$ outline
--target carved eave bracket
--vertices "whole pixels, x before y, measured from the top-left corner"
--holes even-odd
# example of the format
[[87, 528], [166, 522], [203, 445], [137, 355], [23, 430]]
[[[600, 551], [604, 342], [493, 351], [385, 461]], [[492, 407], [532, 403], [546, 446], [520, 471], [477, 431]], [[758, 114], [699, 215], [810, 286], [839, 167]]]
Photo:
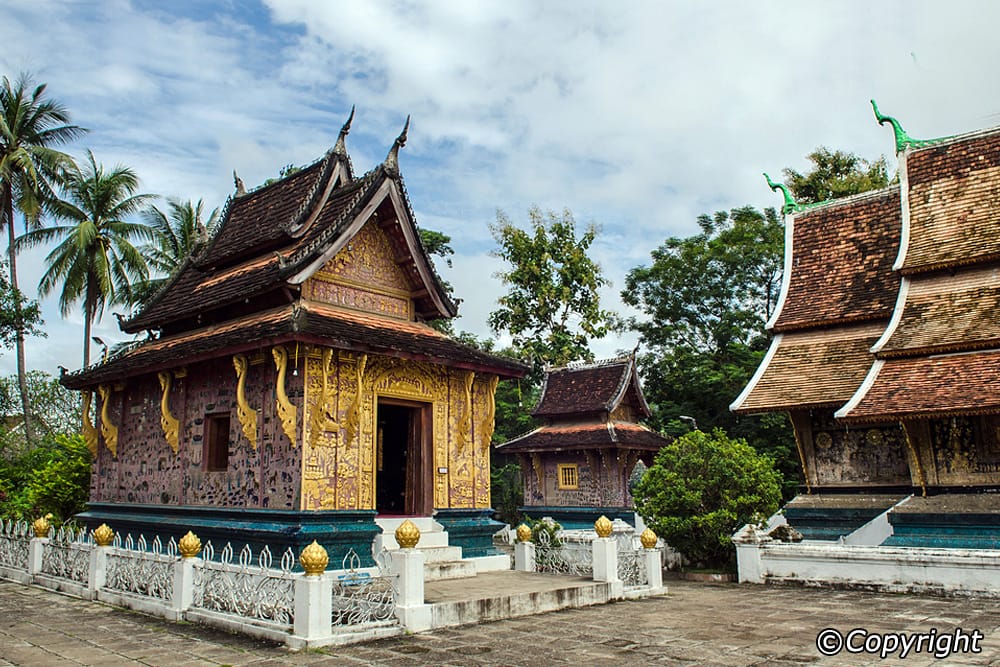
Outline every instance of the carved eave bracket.
[[246, 397], [245, 390], [246, 378], [249, 366], [247, 359], [244, 355], [238, 354], [233, 356], [233, 362], [237, 377], [237, 415], [242, 427], [244, 434], [255, 450], [257, 447], [257, 411], [249, 406]]
[[112, 389], [106, 385], [99, 385], [98, 392], [102, 400], [101, 413], [101, 433], [104, 439], [106, 446], [111, 453], [113, 457], [117, 458], [118, 429], [111, 420], [110, 415], [110, 400]]
[[91, 419], [92, 392], [86, 390], [83, 394], [82, 417], [82, 433], [87, 446], [93, 456], [96, 457], [98, 453], [99, 441], [99, 434]]
[[488, 454], [495, 428], [495, 396], [499, 381], [499, 377], [494, 375], [489, 378], [486, 383], [485, 396], [485, 413], [480, 428], [480, 446], [482, 454]]
[[282, 346], [274, 346], [272, 353], [277, 370], [276, 389], [276, 399], [277, 411], [283, 430], [294, 448], [297, 443], [296, 433], [297, 429], [297, 409], [288, 397], [285, 386], [288, 361], [288, 351]]
[[165, 438], [176, 456], [178, 452], [179, 446], [179, 420], [171, 413], [169, 402], [169, 397], [172, 385], [172, 376], [170, 372], [166, 371], [160, 371], [158, 375], [162, 391], [161, 404], [161, 426], [163, 430]]

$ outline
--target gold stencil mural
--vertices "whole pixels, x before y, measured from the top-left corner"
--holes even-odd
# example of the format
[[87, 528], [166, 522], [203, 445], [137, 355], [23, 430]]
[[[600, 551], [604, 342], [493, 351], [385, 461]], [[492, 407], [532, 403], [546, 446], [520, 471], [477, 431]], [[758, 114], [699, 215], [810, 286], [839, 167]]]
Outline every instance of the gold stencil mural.
[[399, 399], [429, 404], [431, 442], [427, 448], [432, 460], [423, 463], [433, 467], [433, 503], [435, 507], [489, 507], [489, 439], [492, 435], [493, 415], [492, 399], [497, 380], [491, 376], [478, 377], [467, 371], [451, 371], [441, 366], [396, 358], [336, 351], [313, 346], [306, 353], [303, 420], [312, 424], [314, 419], [327, 419], [325, 429], [315, 434], [310, 427], [304, 439], [301, 501], [303, 509], [375, 509], [375, 485], [377, 470], [377, 426], [375, 422], [378, 398]]

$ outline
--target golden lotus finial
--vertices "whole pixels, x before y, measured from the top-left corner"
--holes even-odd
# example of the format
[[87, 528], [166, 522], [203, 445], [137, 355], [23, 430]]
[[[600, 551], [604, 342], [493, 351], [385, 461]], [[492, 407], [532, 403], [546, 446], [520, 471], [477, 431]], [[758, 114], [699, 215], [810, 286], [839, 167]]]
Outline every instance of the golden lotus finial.
[[329, 561], [328, 553], [324, 547], [314, 540], [311, 544], [304, 548], [300, 555], [299, 560], [307, 576], [319, 576], [323, 574]]
[[44, 538], [48, 537], [51, 527], [48, 518], [52, 515], [46, 515], [35, 520], [32, 525], [35, 537], [38, 538]]
[[597, 534], [601, 538], [607, 538], [611, 536], [613, 528], [613, 524], [606, 516], [602, 515], [594, 524], [594, 528]]
[[527, 542], [531, 541], [532, 536], [532, 532], [530, 527], [523, 523], [517, 527], [516, 532], [517, 540], [520, 542]]
[[111, 546], [115, 533], [106, 523], [103, 523], [95, 529], [93, 533], [94, 542], [99, 546], [104, 547]]
[[408, 519], [401, 523], [397, 528], [394, 534], [397, 542], [401, 548], [408, 549], [414, 548], [419, 541], [421, 534], [419, 528], [411, 521]]
[[640, 534], [640, 541], [644, 549], [652, 549], [656, 547], [657, 541], [658, 539], [655, 533], [651, 529], [647, 528]]
[[192, 558], [197, 557], [201, 550], [202, 544], [198, 536], [189, 530], [178, 542], [178, 549], [181, 554], [182, 558]]

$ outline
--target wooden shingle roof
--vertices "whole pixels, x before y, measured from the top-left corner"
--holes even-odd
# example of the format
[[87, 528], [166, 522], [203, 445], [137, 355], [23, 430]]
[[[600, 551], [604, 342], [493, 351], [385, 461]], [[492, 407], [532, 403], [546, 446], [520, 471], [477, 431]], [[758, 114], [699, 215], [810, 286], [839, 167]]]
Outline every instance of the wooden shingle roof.
[[532, 414], [537, 417], [550, 417], [593, 414], [610, 411], [616, 408], [627, 395], [631, 396], [638, 413], [643, 417], [651, 415], [640, 386], [633, 355], [592, 364], [581, 364], [552, 369], [546, 372], [539, 403]]
[[612, 421], [607, 423], [586, 423], [546, 425], [496, 447], [503, 453], [573, 451], [591, 449], [617, 448], [635, 450], [657, 451], [664, 446], [670, 443], [671, 439], [660, 435], [645, 426], [629, 422]]

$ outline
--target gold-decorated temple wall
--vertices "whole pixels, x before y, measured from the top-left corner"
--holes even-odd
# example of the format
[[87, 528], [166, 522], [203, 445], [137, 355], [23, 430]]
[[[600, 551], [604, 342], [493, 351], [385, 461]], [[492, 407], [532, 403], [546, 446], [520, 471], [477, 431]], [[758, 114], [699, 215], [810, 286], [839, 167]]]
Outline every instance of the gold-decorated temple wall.
[[[301, 509], [376, 509], [377, 455], [377, 411], [380, 398], [427, 406], [423, 413], [430, 416], [430, 425], [424, 428], [430, 439], [422, 449], [429, 454], [421, 465], [431, 468], [433, 506], [437, 508], [484, 508], [490, 505], [489, 447], [493, 429], [495, 377], [421, 362], [385, 356], [361, 354], [313, 346], [306, 351], [302, 439], [303, 443]], [[400, 465], [401, 461], [385, 461], [384, 465]]]

